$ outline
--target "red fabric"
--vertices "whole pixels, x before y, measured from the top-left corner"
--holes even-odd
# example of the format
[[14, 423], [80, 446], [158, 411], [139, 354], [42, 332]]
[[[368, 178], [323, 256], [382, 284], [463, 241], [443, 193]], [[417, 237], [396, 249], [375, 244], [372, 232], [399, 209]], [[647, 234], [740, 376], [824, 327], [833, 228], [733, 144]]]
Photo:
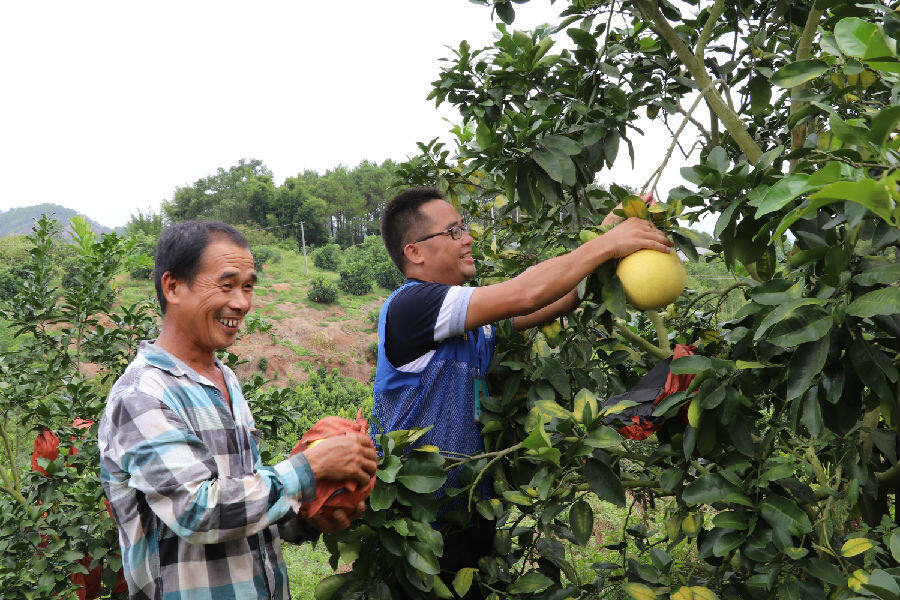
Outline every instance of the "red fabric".
[[72, 573], [71, 578], [73, 584], [80, 586], [77, 590], [77, 595], [79, 600], [93, 600], [99, 597], [102, 591], [102, 582], [101, 578], [102, 566], [99, 562], [95, 569], [90, 570], [90, 565], [93, 560], [91, 556], [85, 555], [79, 562], [87, 569], [89, 569], [88, 573]]
[[52, 461], [57, 460], [59, 453], [59, 438], [51, 431], [45, 430], [35, 438], [34, 448], [31, 460], [31, 470], [38, 472], [46, 477], [47, 473], [45, 469], [38, 464], [37, 459], [42, 458]]
[[[36, 437], [31, 462], [31, 469], [47, 477], [46, 470], [38, 465], [37, 458], [44, 458], [51, 461], [58, 459], [60, 441], [54, 432], [45, 429], [41, 434]], [[76, 418], [70, 426], [75, 429], [86, 429], [91, 427], [95, 422], [80, 418]], [[78, 449], [73, 444], [68, 451], [68, 455], [78, 455]], [[71, 436], [71, 441], [76, 441], [76, 436]]]
[[[301, 505], [300, 518], [308, 518], [321, 513], [329, 517], [337, 509], [353, 511], [360, 502], [365, 500], [376, 484], [374, 475], [367, 485], [362, 487], [354, 480], [338, 481], [323, 479], [316, 479], [317, 495], [313, 501]], [[304, 451], [314, 442], [324, 439], [353, 432], [366, 433], [368, 429], [368, 421], [362, 417], [362, 408], [360, 408], [355, 422], [344, 418], [331, 416], [322, 419], [304, 434], [292, 450], [291, 455]]]
[[645, 439], [657, 431], [662, 425], [662, 423], [654, 424], [646, 420], [642, 420], [640, 416], [636, 415], [632, 417], [633, 425], [625, 426], [618, 429], [618, 433], [626, 438], [638, 441]]

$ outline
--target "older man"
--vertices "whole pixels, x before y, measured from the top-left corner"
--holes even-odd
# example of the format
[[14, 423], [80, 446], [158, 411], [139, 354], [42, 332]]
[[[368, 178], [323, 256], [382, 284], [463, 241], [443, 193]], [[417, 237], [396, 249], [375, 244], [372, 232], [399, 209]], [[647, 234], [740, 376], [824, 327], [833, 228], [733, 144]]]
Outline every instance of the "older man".
[[313, 448], [269, 467], [261, 465], [254, 421], [234, 373], [218, 361], [214, 352], [233, 344], [241, 322], [250, 309], [256, 274], [247, 242], [234, 228], [220, 222], [179, 222], [163, 232], [157, 247], [154, 280], [164, 322], [158, 339], [141, 343], [137, 356], [112, 388], [99, 430], [102, 484], [118, 526], [124, 571], [131, 599], [289, 599], [289, 590], [278, 524], [287, 523], [312, 532], [344, 529], [365, 510], [361, 504], [353, 514], [336, 513], [331, 520], [320, 518], [299, 524], [294, 516], [301, 503], [316, 497], [315, 478], [367, 482], [377, 469], [374, 447], [367, 436], [359, 434], [325, 440]]

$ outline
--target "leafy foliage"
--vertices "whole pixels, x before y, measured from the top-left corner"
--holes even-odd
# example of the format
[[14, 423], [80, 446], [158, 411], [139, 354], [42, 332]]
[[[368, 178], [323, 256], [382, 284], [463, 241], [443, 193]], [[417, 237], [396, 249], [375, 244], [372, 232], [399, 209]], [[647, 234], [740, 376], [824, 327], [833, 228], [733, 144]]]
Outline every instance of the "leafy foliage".
[[[0, 346], [0, 437], [4, 442], [0, 470], [0, 587], [5, 598], [48, 598], [73, 592], [72, 573], [87, 573], [86, 564], [100, 567], [107, 592], [115, 583], [120, 564], [116, 529], [104, 506], [99, 479], [99, 457], [95, 428], [74, 431], [70, 426], [76, 418], [99, 421], [109, 387], [133, 355], [139, 340], [154, 337], [156, 316], [147, 302], [111, 309], [111, 278], [136, 262], [133, 245], [114, 234], [95, 235], [86, 220], [72, 219], [74, 270], [77, 274], [65, 290], [56, 285], [54, 237], [59, 227], [47, 217], [40, 218], [28, 239], [30, 248], [13, 296], [2, 298], [0, 317], [16, 336], [14, 347]], [[63, 442], [59, 458], [51, 462], [40, 459], [47, 477], [32, 471], [18, 459], [34, 438], [26, 433], [46, 428], [55, 432]]]
[[[663, 314], [631, 313], [609, 264], [578, 287], [584, 301], [559, 331], [505, 332], [489, 380], [492, 396], [481, 403], [485, 456], [433, 459], [439, 469], [464, 461], [476, 473], [455, 497], [466, 499], [463, 522], [475, 511], [497, 523], [494, 553], [474, 570], [454, 574], [462, 586], [477, 586], [488, 597], [589, 598], [621, 592], [632, 598], [900, 597], [895, 513], [900, 474], [897, 461], [900, 306], [897, 265], [900, 236], [900, 125], [896, 11], [870, 4], [774, 2], [681, 6], [665, 2], [564, 2], [560, 22], [528, 32], [512, 30], [514, 4], [481, 0], [503, 21], [494, 45], [477, 50], [461, 42], [434, 83], [431, 97], [460, 111], [456, 150], [434, 140], [419, 145], [421, 153], [397, 169], [409, 184], [438, 184], [452, 203], [471, 215], [482, 284], [516, 275], [534, 261], [576, 248], [580, 230], [603, 234], [600, 219], [619, 202], [624, 216], [660, 219], [681, 252], [696, 261], [699, 239], [687, 226], [706, 215], [717, 215], [713, 249], [737, 278], [712, 294], [689, 295]], [[421, 455], [411, 452], [382, 459], [380, 491], [363, 524], [340, 536], [332, 554], [360, 546], [360, 558], [372, 555], [376, 538], [389, 550], [375, 561], [361, 558], [348, 573], [323, 581], [320, 599], [410, 593], [415, 597], [452, 597], [433, 579], [433, 562], [420, 559], [411, 539], [396, 539], [401, 515], [381, 508], [416, 504], [399, 500], [403, 484], [384, 480]], [[631, 147], [639, 109], [661, 125], [684, 122], [698, 139], [700, 162], [681, 171], [686, 184], [671, 191], [666, 203], [649, 212], [624, 186], [595, 187], [594, 176]], [[671, 372], [697, 375], [687, 391], [670, 395], [655, 411], [669, 420], [654, 438], [638, 444], [625, 442], [611, 426], [616, 407], [600, 408], [603, 400], [628, 388], [656, 359], [671, 355], [671, 342], [695, 344], [699, 354], [674, 361]], [[650, 543], [647, 527], [627, 521], [618, 559], [579, 569], [567, 549], [590, 539], [591, 497], [614, 504], [657, 503], [665, 513], [664, 543]], [[698, 569], [675, 569], [671, 552], [688, 545], [697, 556]], [[480, 474], [494, 479], [491, 497], [480, 501], [471, 491]], [[713, 123], [707, 128], [690, 115], [699, 102], [706, 102]], [[744, 305], [723, 320], [720, 300], [738, 296]], [[665, 162], [640, 190], [653, 189]], [[438, 539], [427, 548], [437, 557]]]
[[359, 296], [369, 293], [372, 289], [373, 282], [370, 264], [361, 257], [348, 257], [344, 262], [339, 271], [340, 280], [338, 285], [344, 291], [351, 294]]
[[321, 276], [313, 278], [310, 282], [307, 293], [307, 296], [310, 300], [324, 304], [331, 304], [336, 301], [339, 293], [338, 286], [331, 280]]
[[312, 256], [314, 265], [319, 268], [330, 271], [337, 271], [341, 263], [341, 254], [340, 247], [336, 244], [327, 244], [313, 251]]

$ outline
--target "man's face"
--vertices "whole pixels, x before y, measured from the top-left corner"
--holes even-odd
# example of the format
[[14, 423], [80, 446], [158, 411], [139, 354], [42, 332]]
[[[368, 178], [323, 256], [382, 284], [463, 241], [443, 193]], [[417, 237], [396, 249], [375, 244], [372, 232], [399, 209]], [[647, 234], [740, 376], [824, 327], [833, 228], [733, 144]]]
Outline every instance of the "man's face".
[[[460, 285], [475, 276], [476, 270], [471, 253], [473, 240], [467, 232], [463, 232], [459, 240], [453, 240], [449, 234], [439, 235], [416, 244], [424, 260], [424, 266], [429, 280], [452, 285]], [[436, 199], [421, 205], [419, 210], [428, 226], [423, 228], [417, 237], [422, 237], [448, 229], [453, 226], [462, 224], [462, 218], [454, 207], [444, 200]]]
[[213, 352], [230, 346], [235, 340], [241, 321], [251, 308], [252, 294], [257, 277], [250, 251], [235, 244], [229, 240], [213, 238], [201, 256], [199, 270], [194, 280], [190, 285], [185, 282], [178, 282], [179, 303], [166, 311], [178, 321], [179, 329], [186, 334], [186, 342], [192, 344], [197, 350]]

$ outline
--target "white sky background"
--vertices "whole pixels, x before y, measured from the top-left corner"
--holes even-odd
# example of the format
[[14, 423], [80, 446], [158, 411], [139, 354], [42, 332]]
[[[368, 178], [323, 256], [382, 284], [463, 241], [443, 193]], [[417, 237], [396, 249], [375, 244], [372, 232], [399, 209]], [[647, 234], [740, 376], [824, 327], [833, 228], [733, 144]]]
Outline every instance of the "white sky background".
[[[415, 142], [447, 135], [448, 125], [442, 118], [456, 115], [425, 100], [443, 58], [465, 38], [476, 48], [491, 43], [495, 25], [487, 8], [461, 0], [398, 0], [327, 3], [275, 0], [256, 2], [189, 0], [142, 3], [118, 1], [79, 2], [61, 1], [4, 3], [0, 11], [0, 74], [4, 92], [0, 97], [0, 160], [8, 173], [0, 191], [0, 210], [48, 202], [63, 204], [109, 227], [124, 225], [135, 210], [157, 209], [175, 190], [246, 158], [259, 158], [272, 170], [278, 182], [305, 169], [324, 171], [339, 164], [352, 166], [363, 160], [403, 159], [416, 153]], [[614, 173], [601, 172], [597, 181], [627, 183], [639, 188], [663, 158], [671, 137], [661, 124], [642, 123], [647, 137], [633, 140], [637, 157], [633, 170], [623, 143]], [[545, 0], [516, 5], [518, 29], [554, 20], [561, 7]], [[661, 193], [682, 183], [678, 170], [684, 163], [676, 151], [658, 188]]]

